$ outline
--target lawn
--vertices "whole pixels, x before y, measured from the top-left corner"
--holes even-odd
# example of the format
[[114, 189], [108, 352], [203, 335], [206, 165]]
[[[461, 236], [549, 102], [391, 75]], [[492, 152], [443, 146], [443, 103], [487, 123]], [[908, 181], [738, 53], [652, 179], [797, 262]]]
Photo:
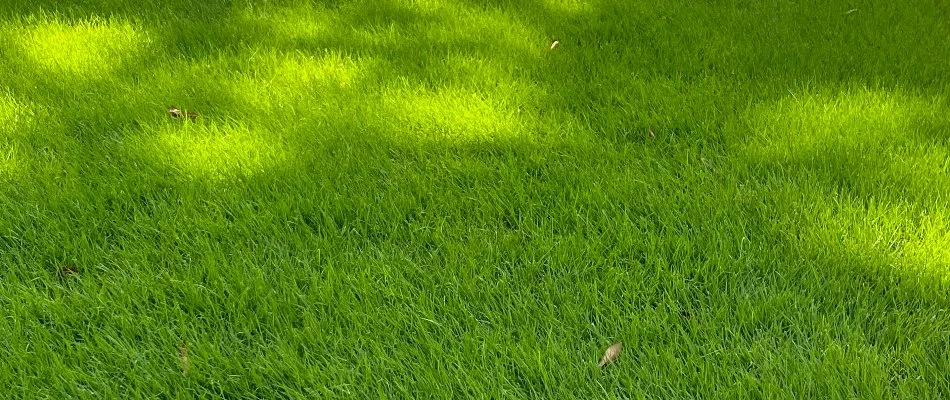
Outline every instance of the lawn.
[[[297, 1], [207, 0], [3, 0], [0, 9], [0, 382], [5, 398], [654, 398], [949, 398], [950, 387], [950, 3], [945, 1], [435, 0]], [[619, 340], [624, 349], [615, 363], [597, 368], [606, 347]], [[169, 116], [171, 105], [198, 118]]]

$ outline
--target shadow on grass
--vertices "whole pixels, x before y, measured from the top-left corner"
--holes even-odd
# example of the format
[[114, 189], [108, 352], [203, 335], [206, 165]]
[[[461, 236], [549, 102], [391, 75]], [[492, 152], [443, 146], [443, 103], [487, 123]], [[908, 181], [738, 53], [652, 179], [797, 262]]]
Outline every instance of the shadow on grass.
[[[893, 377], [922, 394], [906, 370], [920, 370], [923, 382], [937, 383], [946, 361], [925, 359], [929, 349], [946, 349], [947, 253], [935, 253], [946, 240], [947, 105], [941, 57], [948, 49], [930, 30], [942, 26], [945, 8], [920, 21], [912, 8], [883, 4], [853, 14], [774, 3], [731, 7], [630, 2], [418, 2], [280, 2], [257, 5], [237, 1], [124, 3], [93, 1], [77, 5], [22, 1], [4, 6], [0, 63], [15, 73], [0, 76], [1, 98], [17, 105], [6, 140], [15, 144], [16, 169], [10, 174], [0, 248], [11, 265], [83, 264], [97, 273], [71, 291], [37, 268], [3, 272], [40, 298], [64, 296], [86, 306], [103, 306], [79, 294], [103, 290], [119, 311], [115, 319], [140, 317], [146, 304], [173, 304], [150, 319], [118, 329], [119, 336], [163, 333], [143, 348], [160, 348], [171, 324], [187, 324], [210, 360], [249, 359], [288, 375], [295, 366], [323, 365], [351, 385], [372, 374], [407, 383], [414, 360], [454, 355], [460, 359], [434, 374], [467, 373], [479, 388], [500, 382], [527, 395], [550, 394], [559, 387], [592, 387], [593, 373], [534, 365], [535, 348], [560, 361], [579, 362], [591, 343], [618, 336], [637, 338], [626, 354], [639, 362], [615, 393], [631, 394], [640, 381], [657, 394], [715, 393], [716, 385], [702, 377], [746, 370], [736, 395], [839, 375], [851, 378], [856, 392], [869, 394]], [[226, 394], [248, 389], [223, 377], [244, 373], [238, 364], [194, 378]], [[197, 123], [171, 122], [163, 112], [172, 103], [204, 114]], [[40, 325], [58, 333], [86, 319], [42, 317]], [[122, 381], [148, 370], [98, 365]], [[855, 360], [869, 371], [836, 371], [835, 356]], [[671, 389], [647, 378], [658, 372], [682, 378]], [[507, 345], [513, 354], [478, 347], [485, 338]], [[412, 343], [410, 354], [388, 354], [387, 343]], [[416, 315], [439, 323], [417, 325], [399, 316]], [[39, 299], [21, 314], [47, 314]], [[675, 360], [699, 360], [696, 372]], [[125, 299], [110, 291], [129, 282]], [[343, 336], [342, 331], [370, 332], [368, 337]], [[272, 287], [295, 288], [295, 293], [272, 293]], [[435, 391], [441, 382], [414, 381]], [[223, 266], [235, 274], [214, 273], [210, 266]], [[107, 328], [120, 322], [97, 316]], [[281, 342], [310, 348], [277, 348]], [[275, 376], [251, 372], [263, 382]]]

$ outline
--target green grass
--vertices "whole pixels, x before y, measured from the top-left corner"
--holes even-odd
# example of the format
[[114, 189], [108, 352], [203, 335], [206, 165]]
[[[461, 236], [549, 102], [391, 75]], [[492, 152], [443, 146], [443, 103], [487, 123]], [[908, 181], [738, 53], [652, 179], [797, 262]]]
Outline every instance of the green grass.
[[[5, 0], [0, 7], [0, 383], [5, 398], [948, 398], [950, 391], [950, 8], [946, 1], [857, 1], [427, 0], [331, 2], [257, 1]], [[618, 362], [600, 371], [595, 364], [614, 340], [625, 344]], [[169, 104], [202, 114], [196, 122], [169, 119]], [[187, 373], [178, 356], [184, 342], [188, 350]]]

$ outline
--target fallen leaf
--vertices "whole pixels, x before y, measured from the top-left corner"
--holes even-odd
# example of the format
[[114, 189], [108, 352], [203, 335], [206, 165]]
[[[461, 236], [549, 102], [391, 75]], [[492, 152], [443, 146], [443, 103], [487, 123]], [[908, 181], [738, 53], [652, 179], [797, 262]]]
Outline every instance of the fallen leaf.
[[700, 160], [705, 166], [714, 172], [718, 172], [718, 169], [709, 161], [705, 158], [701, 157]]
[[181, 364], [182, 371], [184, 375], [187, 375], [189, 366], [188, 359], [188, 345], [186, 340], [179, 349], [179, 360]]
[[61, 266], [58, 272], [61, 277], [68, 277], [76, 275], [78, 272], [76, 266], [73, 264], [64, 264], [66, 265]]
[[197, 113], [193, 112], [189, 112], [188, 111], [187, 116], [191, 121], [195, 121], [200, 117]]
[[655, 134], [651, 127], [649, 128], [648, 129], [648, 133], [649, 137], [654, 138], [655, 138]]
[[607, 348], [599, 364], [598, 363], [599, 368], [604, 368], [608, 364], [616, 361], [620, 354], [622, 349], [622, 345], [621, 342], [616, 342]]
[[552, 50], [553, 50], [561, 43], [557, 40], [554, 40], [551, 45], [550, 48]]
[[175, 106], [170, 106], [168, 110], [169, 115], [174, 119], [178, 119], [182, 117], [183, 115], [182, 111], [178, 108]]

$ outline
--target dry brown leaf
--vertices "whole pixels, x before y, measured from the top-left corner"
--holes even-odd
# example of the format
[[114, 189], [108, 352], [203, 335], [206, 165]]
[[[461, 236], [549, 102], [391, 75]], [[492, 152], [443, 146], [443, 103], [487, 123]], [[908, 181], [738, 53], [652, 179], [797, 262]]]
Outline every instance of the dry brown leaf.
[[655, 134], [651, 127], [649, 128], [648, 129], [648, 134], [650, 138], [655, 138]]
[[76, 275], [78, 272], [76, 266], [73, 264], [64, 264], [66, 265], [61, 266], [58, 272], [61, 277], [68, 277]]
[[181, 364], [182, 371], [184, 375], [187, 375], [188, 371], [189, 364], [188, 359], [188, 345], [186, 340], [179, 349], [179, 360]]
[[181, 109], [180, 109], [175, 106], [170, 106], [168, 110], [169, 115], [174, 119], [178, 119], [182, 117], [183, 113]]
[[616, 342], [607, 348], [599, 364], [598, 363], [599, 368], [604, 368], [608, 364], [616, 361], [620, 354], [622, 350], [622, 342]]

